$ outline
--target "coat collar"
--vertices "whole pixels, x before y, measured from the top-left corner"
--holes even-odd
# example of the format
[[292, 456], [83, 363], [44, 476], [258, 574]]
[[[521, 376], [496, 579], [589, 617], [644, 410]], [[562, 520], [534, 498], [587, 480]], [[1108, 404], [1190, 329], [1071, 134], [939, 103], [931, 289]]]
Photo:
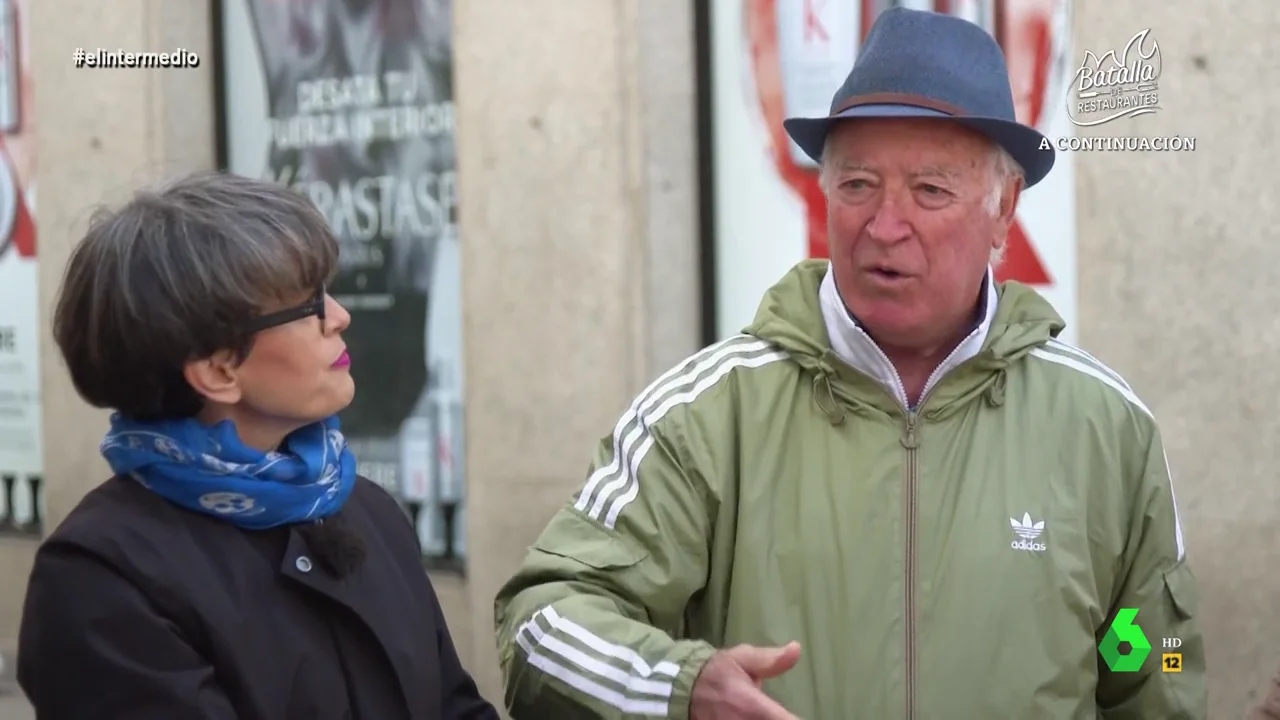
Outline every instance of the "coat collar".
[[[846, 307], [836, 287], [833, 270], [829, 266], [819, 288], [819, 303], [832, 351], [844, 362], [854, 369], [874, 379], [906, 409], [911, 409], [904, 386], [895, 368], [885, 354], [862, 328]], [[984, 344], [997, 309], [998, 295], [993, 278], [993, 269], [989, 266], [984, 281], [986, 290], [981, 299], [982, 305], [980, 319], [970, 333], [932, 373], [925, 388], [924, 395], [949, 371], [978, 354]]]

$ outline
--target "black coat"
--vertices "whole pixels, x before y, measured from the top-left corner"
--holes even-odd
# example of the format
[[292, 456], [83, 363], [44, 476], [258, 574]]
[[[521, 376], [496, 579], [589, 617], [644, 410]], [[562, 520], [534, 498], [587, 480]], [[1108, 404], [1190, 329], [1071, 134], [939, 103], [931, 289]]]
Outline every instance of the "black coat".
[[114, 478], [93, 490], [40, 547], [30, 580], [19, 638], [17, 679], [42, 720], [438, 720], [486, 720], [499, 718], [459, 662], [433, 589], [422, 566], [414, 531], [395, 501], [377, 485], [361, 478], [335, 523], [364, 542], [364, 561], [341, 581], [318, 560], [311, 527], [250, 531], [174, 506], [132, 480]]

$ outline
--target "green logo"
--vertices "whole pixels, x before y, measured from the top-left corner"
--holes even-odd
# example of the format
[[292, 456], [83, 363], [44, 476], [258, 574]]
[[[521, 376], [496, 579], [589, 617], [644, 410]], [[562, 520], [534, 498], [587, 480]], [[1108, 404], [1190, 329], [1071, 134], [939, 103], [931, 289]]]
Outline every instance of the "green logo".
[[[1099, 652], [1112, 672], [1138, 672], [1150, 652], [1151, 646], [1142, 630], [1134, 621], [1138, 612], [1137, 608], [1121, 608], [1117, 613], [1109, 629], [1099, 645]], [[1130, 649], [1127, 654], [1120, 653], [1120, 645], [1123, 641], [1129, 643]]]

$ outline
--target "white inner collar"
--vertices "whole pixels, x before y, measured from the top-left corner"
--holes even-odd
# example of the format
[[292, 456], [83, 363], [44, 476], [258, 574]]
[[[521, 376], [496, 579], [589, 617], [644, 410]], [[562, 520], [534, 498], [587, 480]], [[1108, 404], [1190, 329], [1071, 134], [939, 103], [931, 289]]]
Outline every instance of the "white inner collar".
[[[906, 409], [912, 409], [899, 374], [885, 354], [851, 316], [837, 290], [830, 263], [819, 289], [819, 300], [824, 322], [833, 351], [844, 363], [876, 380]], [[998, 298], [992, 270], [989, 266], [985, 278], [986, 293], [983, 319], [931, 374], [921, 395], [925, 397], [933, 386], [950, 370], [977, 355], [985, 341], [995, 314]]]

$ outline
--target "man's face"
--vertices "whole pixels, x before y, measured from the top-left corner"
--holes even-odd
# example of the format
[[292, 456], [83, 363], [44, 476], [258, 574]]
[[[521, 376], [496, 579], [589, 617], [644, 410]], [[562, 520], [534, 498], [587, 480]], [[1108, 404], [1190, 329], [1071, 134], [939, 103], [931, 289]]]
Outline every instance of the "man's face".
[[991, 252], [1003, 245], [1012, 219], [1019, 188], [1015, 183], [1006, 187], [997, 207], [990, 206], [994, 175], [992, 145], [980, 135], [946, 120], [907, 118], [844, 121], [833, 130], [827, 146], [828, 225], [831, 261], [843, 301], [879, 344], [897, 349], [929, 352], [968, 329]]

